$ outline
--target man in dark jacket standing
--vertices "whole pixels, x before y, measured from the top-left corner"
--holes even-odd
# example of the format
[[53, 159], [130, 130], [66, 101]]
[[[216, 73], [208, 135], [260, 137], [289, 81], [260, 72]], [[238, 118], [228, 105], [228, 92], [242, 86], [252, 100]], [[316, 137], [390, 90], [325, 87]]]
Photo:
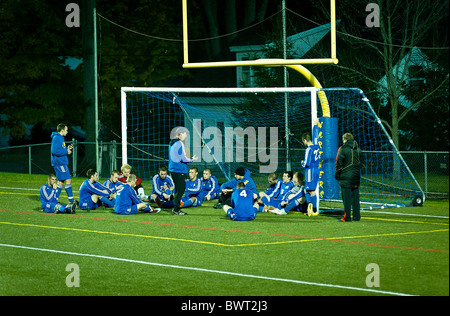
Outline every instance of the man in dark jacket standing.
[[344, 217], [338, 220], [342, 222], [348, 222], [352, 221], [351, 213], [353, 209], [353, 221], [359, 221], [360, 219], [360, 212], [359, 189], [360, 184], [361, 170], [364, 165], [364, 162], [361, 150], [358, 146], [357, 142], [353, 139], [353, 135], [349, 133], [345, 133], [343, 136], [343, 144], [339, 149], [336, 158], [335, 177], [338, 181], [341, 189], [344, 207]]

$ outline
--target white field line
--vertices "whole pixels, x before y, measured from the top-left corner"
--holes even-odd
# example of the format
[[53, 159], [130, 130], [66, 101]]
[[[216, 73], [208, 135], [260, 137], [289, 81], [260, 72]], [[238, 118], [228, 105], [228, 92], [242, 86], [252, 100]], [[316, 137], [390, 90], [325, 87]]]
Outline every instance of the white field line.
[[405, 296], [414, 296], [411, 294], [379, 290], [371, 288], [364, 288], [340, 285], [332, 284], [320, 283], [297, 280], [272, 277], [253, 275], [233, 272], [200, 268], [175, 265], [142, 261], [101, 255], [80, 253], [63, 251], [59, 250], [40, 248], [0, 243], [0, 246], [5, 247], [53, 253], [76, 256], [87, 257], [91, 257], [101, 259], [111, 260], [130, 263], [134, 263], [168, 268], [188, 270], [195, 271], [218, 274], [234, 276], [246, 278], [258, 279], [271, 281], [291, 283], [313, 286], [333, 288], [373, 293], [384, 295]]

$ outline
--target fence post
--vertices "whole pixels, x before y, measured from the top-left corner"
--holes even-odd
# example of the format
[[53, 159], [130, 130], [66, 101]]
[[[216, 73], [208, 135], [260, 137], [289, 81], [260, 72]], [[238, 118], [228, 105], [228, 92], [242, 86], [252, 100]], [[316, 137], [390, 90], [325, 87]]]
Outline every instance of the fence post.
[[78, 143], [76, 139], [73, 138], [72, 140], [73, 150], [72, 154], [73, 170], [73, 177], [77, 177], [77, 143]]
[[428, 170], [427, 165], [427, 153], [425, 150], [424, 155], [424, 173], [425, 189], [425, 196], [428, 191], [428, 183], [427, 168]]
[[31, 146], [32, 145], [28, 146], [28, 158], [29, 156], [28, 163], [29, 175], [31, 175], [31, 170], [32, 166], [31, 161], [32, 159]]

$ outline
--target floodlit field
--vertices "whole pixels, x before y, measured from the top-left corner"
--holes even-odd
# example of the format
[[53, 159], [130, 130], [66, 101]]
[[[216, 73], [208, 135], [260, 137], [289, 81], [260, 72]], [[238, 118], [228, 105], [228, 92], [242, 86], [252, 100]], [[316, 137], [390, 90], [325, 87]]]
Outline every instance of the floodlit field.
[[[117, 215], [110, 209], [100, 209], [88, 212], [80, 210], [74, 215], [62, 215], [46, 214], [40, 211], [39, 187], [47, 182], [47, 176], [0, 173], [3, 180], [0, 188], [0, 295], [159, 295], [208, 296], [365, 295], [449, 295], [449, 201], [426, 201], [423, 207], [390, 209], [363, 212], [361, 222], [339, 223], [336, 216], [326, 215], [307, 217], [297, 213], [280, 216], [260, 212], [254, 222], [234, 222], [229, 220], [223, 211], [212, 209], [213, 201], [199, 208], [185, 209], [189, 216], [173, 216], [170, 210], [163, 210], [160, 214]], [[75, 196], [78, 197], [78, 187], [84, 179], [76, 178], [73, 182]], [[61, 195], [62, 203], [68, 200], [64, 190]], [[148, 194], [152, 188], [144, 183]]]

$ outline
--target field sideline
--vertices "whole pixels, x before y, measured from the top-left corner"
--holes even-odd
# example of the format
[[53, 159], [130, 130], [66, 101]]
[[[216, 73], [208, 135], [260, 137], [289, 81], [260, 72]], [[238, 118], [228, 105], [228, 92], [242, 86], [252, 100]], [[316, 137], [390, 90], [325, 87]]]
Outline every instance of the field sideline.
[[[361, 222], [337, 223], [336, 216], [324, 215], [309, 218], [297, 213], [280, 216], [260, 212], [254, 222], [231, 222], [221, 210], [212, 209], [213, 201], [200, 208], [185, 209], [189, 216], [174, 216], [167, 209], [158, 214], [117, 215], [110, 209], [100, 209], [89, 212], [78, 210], [75, 215], [46, 214], [40, 211], [39, 189], [46, 181], [46, 175], [27, 175], [2, 172], [0, 190], [0, 295], [89, 295], [214, 296], [381, 295], [449, 295], [449, 201], [426, 201], [424, 207], [387, 209], [363, 212]], [[67, 287], [72, 279], [73, 264], [79, 269], [79, 286]], [[83, 178], [74, 178], [73, 185], [76, 198]], [[61, 195], [62, 203], [68, 201], [64, 190]], [[149, 194], [150, 187], [144, 186]]]

